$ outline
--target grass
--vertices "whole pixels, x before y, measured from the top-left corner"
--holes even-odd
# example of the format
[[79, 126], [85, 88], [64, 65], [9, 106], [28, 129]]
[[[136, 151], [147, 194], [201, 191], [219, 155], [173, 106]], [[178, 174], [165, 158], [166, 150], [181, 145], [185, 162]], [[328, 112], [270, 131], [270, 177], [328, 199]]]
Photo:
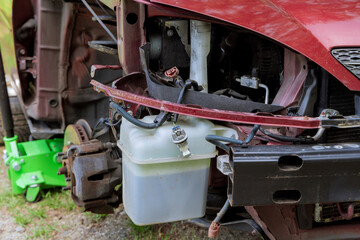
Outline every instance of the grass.
[[0, 206], [6, 209], [14, 219], [17, 224], [24, 228], [29, 233], [26, 239], [49, 239], [60, 229], [66, 228], [66, 226], [59, 227], [57, 223], [50, 220], [47, 213], [52, 210], [60, 210], [63, 212], [75, 211], [76, 207], [71, 198], [69, 192], [63, 192], [56, 189], [52, 189], [45, 192], [41, 192], [41, 201], [36, 203], [30, 203], [26, 201], [23, 195], [13, 195], [10, 189], [6, 188], [0, 192]]
[[38, 204], [43, 207], [47, 207], [54, 210], [64, 210], [67, 212], [74, 211], [76, 208], [76, 206], [71, 198], [71, 196], [70, 191], [49, 191], [45, 193], [42, 193], [42, 199]]
[[52, 237], [53, 235], [57, 230], [53, 225], [49, 224], [44, 221], [41, 221], [41, 224], [33, 227], [31, 230], [32, 235], [28, 236], [27, 239], [48, 239]]
[[175, 225], [170, 223], [170, 224], [155, 225], [151, 225], [139, 226], [134, 223], [129, 219], [129, 224], [128, 224], [131, 228], [132, 230], [133, 238], [137, 240], [144, 239], [148, 240], [152, 240], [156, 239], [163, 240], [175, 239], [172, 235], [174, 231]]
[[108, 214], [97, 214], [90, 212], [83, 212], [83, 216], [84, 214], [91, 222], [95, 223], [99, 223], [100, 221], [108, 216]]
[[144, 239], [146, 236], [146, 239], [154, 239], [153, 236], [154, 233], [153, 226], [139, 226], [134, 223], [129, 219], [129, 225], [133, 231], [133, 232], [134, 239]]
[[[69, 226], [60, 225], [52, 220], [48, 213], [54, 210], [62, 211], [62, 213], [76, 211], [76, 206], [71, 198], [69, 191], [61, 191], [58, 189], [52, 189], [41, 193], [41, 200], [36, 203], [30, 203], [26, 201], [23, 195], [13, 195], [10, 188], [6, 188], [0, 189], [0, 208], [2, 207], [6, 209], [11, 215], [14, 218], [15, 222], [25, 229], [28, 234], [27, 239], [50, 239], [60, 231], [69, 228]], [[89, 212], [84, 212], [83, 214], [93, 223], [98, 223], [105, 218], [106, 218], [107, 214], [96, 214]], [[83, 209], [78, 209], [78, 211], [83, 211]]]

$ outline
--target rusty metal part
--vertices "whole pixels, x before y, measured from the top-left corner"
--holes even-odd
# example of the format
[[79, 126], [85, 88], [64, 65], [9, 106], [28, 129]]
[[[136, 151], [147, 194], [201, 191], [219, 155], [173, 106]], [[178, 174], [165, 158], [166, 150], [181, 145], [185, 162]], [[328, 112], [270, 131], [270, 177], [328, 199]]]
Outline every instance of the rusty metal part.
[[343, 212], [342, 208], [340, 204], [341, 203], [337, 203], [337, 205], [338, 211], [342, 218], [346, 220], [351, 220], [354, 216], [354, 203], [350, 204], [347, 208], [346, 212]]
[[110, 41], [89, 41], [88, 43], [89, 47], [93, 48], [94, 49], [103, 53], [104, 53], [116, 56], [118, 55], [117, 46], [116, 42]]
[[359, 239], [360, 233], [360, 224], [357, 222], [350, 224], [324, 225], [319, 227], [315, 227], [311, 229], [299, 229], [296, 217], [296, 212], [295, 205], [283, 205], [279, 206], [269, 206], [245, 207], [255, 221], [257, 222], [272, 240], [273, 240], [275, 235], [277, 240], [286, 240], [291, 239], [295, 240], [306, 239], [324, 239], [325, 236], [330, 236], [325, 239]]
[[[80, 124], [76, 124], [68, 125], [65, 131], [64, 136], [64, 141], [63, 152], [59, 155], [62, 155], [62, 161], [63, 167], [59, 168], [59, 170], [57, 174], [60, 175], [65, 174], [63, 175], [68, 176], [71, 171], [68, 164], [67, 153], [70, 147], [75, 144], [80, 144], [89, 141], [89, 130], [85, 130], [86, 126], [84, 128], [85, 123], [81, 124], [80, 120]], [[85, 120], [84, 121], [87, 123]]]
[[[95, 125], [96, 117], [107, 112], [107, 101], [100, 98], [98, 94], [94, 93], [89, 84], [90, 79], [89, 70], [91, 65], [100, 59], [108, 64], [119, 64], [118, 57], [104, 54], [89, 48], [88, 41], [100, 39], [105, 41], [110, 39], [97, 22], [91, 21], [91, 15], [84, 5], [73, 2], [32, 0], [33, 1], [18, 1], [9, 2], [8, 6], [1, 6], [0, 9], [7, 8], [14, 13], [9, 22], [7, 21], [5, 28], [12, 31], [5, 31], [15, 37], [10, 45], [4, 43], [3, 38], [6, 34], [0, 38], [0, 42], [5, 46], [2, 50], [7, 52], [6, 65], [7, 74], [11, 77], [13, 85], [18, 85], [17, 94], [24, 109], [32, 135], [36, 138], [47, 138], [64, 132], [66, 124], [72, 123], [81, 118], [85, 118]], [[106, 79], [115, 79], [119, 74], [111, 73], [106, 75]], [[116, 33], [116, 26], [109, 25], [108, 27], [112, 32]], [[101, 8], [94, 8], [97, 14], [102, 13]], [[18, 65], [13, 57], [15, 52], [17, 55]], [[78, 111], [84, 108], [86, 104], [86, 111]], [[97, 104], [87, 104], [95, 102]]]
[[[33, 2], [36, 7], [34, 14], [37, 18], [34, 56], [21, 56], [19, 59], [19, 70], [29, 72], [35, 78], [34, 85], [33, 97], [28, 99], [28, 101], [24, 100], [26, 112], [28, 116], [36, 120], [59, 122], [62, 120], [63, 114], [61, 107], [61, 103], [56, 106], [48, 103], [51, 100], [60, 102], [59, 87], [59, 82], [57, 77], [59, 74], [58, 64], [61, 53], [61, 43], [60, 39], [62, 31], [62, 24], [63, 5], [62, 1], [55, 1], [49, 2], [38, 0]], [[24, 78], [24, 82], [28, 82]], [[20, 79], [22, 78], [20, 73]]]
[[118, 206], [122, 202], [121, 193], [121, 189], [115, 189], [122, 181], [121, 158], [117, 151], [116, 143], [103, 143], [96, 139], [94, 139], [77, 145], [71, 145], [67, 152], [67, 160], [64, 161], [65, 167], [59, 169], [59, 174], [64, 173], [67, 179], [70, 178], [70, 187], [72, 197], [77, 206], [84, 207], [86, 211], [90, 211], [96, 213], [113, 213], [113, 208]]
[[80, 119], [74, 124], [77, 125], [81, 125], [84, 129], [86, 131], [86, 135], [89, 137], [92, 136], [92, 129], [89, 123], [84, 119]]
[[81, 0], [82, 2], [90, 12], [97, 21], [103, 28], [108, 34], [112, 39], [115, 43], [117, 41], [116, 37], [113, 34], [103, 22], [98, 16], [95, 12], [86, 1], [87, 0]]
[[314, 221], [318, 223], [327, 223], [345, 220], [351, 220], [351, 219], [360, 217], [360, 202], [343, 202], [339, 203], [333, 203], [323, 204], [317, 203], [315, 204], [314, 213]]
[[[93, 80], [91, 82], [97, 92], [103, 92], [108, 96], [112, 97], [115, 102], [127, 101], [136, 104], [138, 104], [157, 109], [168, 112], [208, 119], [248, 124], [257, 124], [273, 126], [290, 127], [294, 127], [311, 129], [320, 128], [320, 120], [316, 118], [306, 117], [295, 117], [279, 115], [275, 115], [268, 113], [250, 113], [230, 111], [206, 108], [202, 108], [199, 106], [179, 104], [160, 100], [140, 95], [146, 87], [146, 83], [144, 78], [140, 76], [140, 73], [135, 73], [128, 75], [126, 79], [123, 78], [116, 81], [112, 84], [117, 88], [110, 87]], [[134, 93], [136, 89], [136, 94]]]
[[59, 169], [57, 174], [60, 175], [67, 175], [67, 168], [66, 167], [63, 167], [59, 168]]
[[95, 78], [98, 71], [103, 70], [121, 70], [122, 68], [122, 66], [120, 65], [92, 65], [91, 68], [91, 72], [90, 74], [92, 78]]
[[213, 221], [210, 226], [208, 230], [208, 237], [211, 238], [216, 238], [218, 235], [220, 228], [220, 224], [218, 224]]
[[65, 131], [64, 136], [64, 145], [63, 152], [67, 152], [68, 148], [69, 150], [70, 145], [76, 144], [80, 144], [89, 141], [89, 137], [87, 132], [83, 126], [79, 124], [70, 124], [72, 125], [68, 125]]
[[145, 19], [145, 6], [141, 4], [128, 0], [122, 0], [118, 5], [116, 10], [117, 18], [117, 29], [118, 47], [119, 59], [122, 66], [126, 74], [141, 71], [142, 67], [141, 66], [140, 57], [138, 53], [139, 51], [139, 47], [143, 45], [146, 42], [145, 35], [144, 23]]

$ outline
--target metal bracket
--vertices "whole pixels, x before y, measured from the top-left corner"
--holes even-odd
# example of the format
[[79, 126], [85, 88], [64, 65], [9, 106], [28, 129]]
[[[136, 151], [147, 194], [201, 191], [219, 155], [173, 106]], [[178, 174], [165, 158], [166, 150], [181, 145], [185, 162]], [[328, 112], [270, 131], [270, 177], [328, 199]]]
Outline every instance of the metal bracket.
[[337, 110], [329, 109], [324, 109], [321, 113], [319, 118], [321, 127], [326, 128], [334, 127], [339, 128], [351, 128], [360, 127], [360, 116], [355, 115], [351, 116], [344, 116], [340, 114]]

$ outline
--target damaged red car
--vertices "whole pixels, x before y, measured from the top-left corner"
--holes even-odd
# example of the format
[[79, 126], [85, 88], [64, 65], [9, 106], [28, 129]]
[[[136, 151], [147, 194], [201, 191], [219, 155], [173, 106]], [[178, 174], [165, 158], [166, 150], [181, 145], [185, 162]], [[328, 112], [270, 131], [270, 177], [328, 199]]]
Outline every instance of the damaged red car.
[[251, 232], [267, 239], [360, 239], [360, 2], [355, 0], [267, 1], [125, 0], [11, 0], [1, 8], [3, 27], [0, 43], [6, 76], [15, 89], [32, 138], [36, 139], [64, 136], [63, 167], [59, 170], [67, 179], [73, 199], [77, 205], [96, 213], [111, 213], [120, 203], [124, 204], [125, 211], [136, 225], [145, 225], [184, 220], [209, 228], [209, 237], [216, 237], [220, 226]]

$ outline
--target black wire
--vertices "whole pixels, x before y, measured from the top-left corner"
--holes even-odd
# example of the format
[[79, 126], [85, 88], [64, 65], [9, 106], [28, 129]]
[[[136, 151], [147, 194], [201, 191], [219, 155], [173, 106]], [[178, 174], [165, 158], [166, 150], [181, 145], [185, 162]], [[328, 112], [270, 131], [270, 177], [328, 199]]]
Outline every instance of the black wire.
[[314, 142], [314, 139], [305, 137], [298, 137], [300, 138], [285, 136], [273, 134], [260, 127], [260, 129], [259, 130], [264, 134], [274, 139], [284, 142], [302, 143], [310, 143]]
[[[182, 87], [180, 91], [179, 96], [177, 102], [179, 105], [182, 101], [185, 93], [185, 91], [191, 87], [193, 83], [192, 82], [187, 80], [183, 86]], [[178, 118], [178, 115], [180, 114], [175, 113], [174, 116], [174, 123], [176, 123]]]
[[208, 135], [205, 138], [209, 143], [213, 144], [218, 147], [222, 149], [228, 153], [230, 152], [230, 147], [224, 144], [217, 139], [217, 137], [220, 137], [216, 135]]
[[114, 127], [121, 123], [122, 119], [120, 118], [117, 122], [112, 124], [110, 123], [110, 119], [108, 118], [106, 118], [103, 123], [107, 126], [109, 126], [113, 125]]
[[120, 114], [120, 115], [133, 124], [139, 127], [147, 129], [152, 129], [160, 127], [166, 120], [168, 117], [169, 113], [161, 112], [158, 116], [154, 121], [153, 123], [146, 123], [139, 120], [135, 118], [126, 112], [126, 110], [117, 104], [111, 101], [110, 106], [112, 108]]
[[[91, 137], [92, 138], [97, 138], [97, 137], [102, 135], [106, 133], [108, 131], [109, 125], [108, 127], [105, 123], [106, 119], [102, 118], [101, 117], [95, 125], [92, 132]], [[98, 127], [100, 124], [104, 124], [106, 126], [100, 129], [98, 129]], [[102, 132], [101, 133], [101, 134], [98, 133]], [[107, 128], [106, 130], [104, 129]]]
[[112, 108], [125, 118], [127, 120], [133, 124], [139, 127], [147, 129], [152, 129], [156, 128], [156, 123], [146, 123], [139, 120], [135, 118], [128, 113], [127, 114], [126, 110], [115, 103], [111, 101], [110, 106]]
[[241, 145], [245, 145], [247, 144], [253, 139], [260, 127], [260, 125], [255, 125], [252, 130], [248, 136], [245, 141], [242, 141], [237, 139], [229, 138], [221, 136], [213, 135], [207, 135], [205, 138], [207, 141], [213, 144], [229, 153], [231, 148], [221, 142], [226, 142]]

